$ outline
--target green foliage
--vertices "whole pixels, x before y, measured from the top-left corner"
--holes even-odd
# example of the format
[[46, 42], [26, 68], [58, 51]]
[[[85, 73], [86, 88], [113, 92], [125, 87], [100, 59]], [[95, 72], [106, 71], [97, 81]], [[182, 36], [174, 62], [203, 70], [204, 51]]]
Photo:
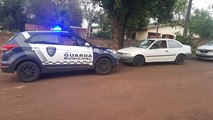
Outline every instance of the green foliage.
[[174, 6], [173, 14], [173, 18], [171, 22], [168, 23], [172, 26], [177, 25], [184, 26], [185, 24], [185, 19], [188, 6], [188, 0], [177, 0]]
[[193, 40], [191, 35], [189, 35], [185, 37], [183, 36], [179, 33], [177, 34], [176, 35], [176, 39], [180, 42], [185, 45], [188, 45], [192, 47], [193, 49], [194, 45], [194, 41], [193, 43], [194, 40]]
[[201, 39], [208, 40], [209, 40], [213, 39], [213, 18], [211, 16], [209, 11], [205, 10], [197, 10], [199, 9], [195, 10], [194, 15], [191, 17], [189, 25], [189, 31], [194, 34], [197, 35], [199, 35]]
[[177, 1], [174, 7], [174, 17], [175, 21], [178, 21], [176, 22], [180, 25], [183, 25], [185, 16], [186, 16], [186, 13], [188, 0], [177, 0]]
[[80, 4], [75, 0], [0, 0], [0, 26], [2, 26], [2, 29], [12, 31], [23, 31], [25, 23], [42, 25], [51, 27], [51, 26], [55, 24], [59, 24], [63, 26], [68, 29], [70, 25], [71, 26], [81, 26], [82, 20], [82, 12], [80, 6]]
[[60, 24], [60, 25], [64, 26], [65, 29], [68, 29], [70, 25], [71, 26], [81, 26], [82, 21], [83, 17], [82, 16], [82, 12], [80, 6], [78, 2], [74, 0], [59, 0], [57, 1], [61, 1], [56, 4], [56, 10], [54, 14], [55, 22], [56, 24]]
[[125, 32], [130, 31], [137, 28], [144, 27], [146, 26], [148, 22], [147, 22], [150, 17], [153, 17], [158, 18], [160, 23], [169, 21], [172, 17], [174, 15], [172, 15], [174, 7], [176, 0], [126, 0], [94, 0], [92, 1], [97, 2], [101, 5], [100, 6], [104, 8], [108, 15], [109, 15], [113, 25], [112, 24], [113, 32], [113, 39], [115, 39], [117, 44], [118, 44], [119, 48], [122, 48], [124, 44], [124, 36]]
[[51, 26], [51, 25], [54, 20], [53, 15], [54, 17], [54, 12], [56, 7], [55, 3], [51, 0], [27, 0], [27, 4], [28, 4], [26, 8], [27, 12], [27, 16], [30, 16], [28, 17], [29, 19], [29, 23], [40, 25]]
[[160, 23], [158, 24], [167, 23], [171, 21], [173, 17], [174, 5], [176, 4], [177, 0], [156, 0], [156, 1], [154, 0], [151, 4], [152, 7], [150, 9], [152, 10], [150, 10], [151, 12], [150, 13], [151, 17], [156, 18], [158, 23]]
[[84, 19], [87, 21], [87, 27], [86, 38], [89, 38], [91, 34], [90, 31], [93, 23], [98, 23], [96, 22], [100, 19], [100, 15], [101, 17], [103, 13], [104, 15], [104, 10], [101, 8], [97, 6], [100, 6], [96, 3], [92, 3], [94, 2], [91, 0], [82, 0], [81, 3], [82, 6]]
[[74, 0], [54, 0], [56, 1], [50, 0], [28, 0], [28, 4], [27, 10], [28, 16], [33, 16], [31, 17], [30, 18], [30, 22], [34, 24], [44, 25], [47, 26], [51, 26], [55, 24], [59, 24], [64, 27], [62, 28], [68, 29], [70, 25], [71, 26], [80, 26], [82, 22], [82, 16], [80, 7], [79, 3]]
[[25, 3], [25, 0], [1, 0], [0, 3], [0, 21], [1, 25], [0, 26], [2, 26], [2, 29], [6, 29], [10, 31], [12, 31], [23, 30], [24, 28], [24, 24], [27, 20], [25, 15], [24, 12], [25, 4], [22, 3]]

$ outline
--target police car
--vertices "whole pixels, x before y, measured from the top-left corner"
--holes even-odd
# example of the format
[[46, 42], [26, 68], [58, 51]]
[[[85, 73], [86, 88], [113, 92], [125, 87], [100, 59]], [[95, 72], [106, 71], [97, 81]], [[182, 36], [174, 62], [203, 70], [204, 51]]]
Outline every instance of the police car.
[[115, 50], [99, 47], [93, 45], [88, 42], [75, 34], [63, 31], [25, 31], [21, 32], [14, 36], [1, 47], [2, 52], [2, 56], [1, 67], [2, 72], [11, 73], [16, 72], [17, 75], [22, 81], [27, 82], [34, 81], [38, 79], [41, 73], [60, 71], [75, 70], [89, 69], [93, 69], [99, 74], [103, 75], [107, 74], [111, 72], [112, 68], [116, 67], [118, 63], [118, 58]]

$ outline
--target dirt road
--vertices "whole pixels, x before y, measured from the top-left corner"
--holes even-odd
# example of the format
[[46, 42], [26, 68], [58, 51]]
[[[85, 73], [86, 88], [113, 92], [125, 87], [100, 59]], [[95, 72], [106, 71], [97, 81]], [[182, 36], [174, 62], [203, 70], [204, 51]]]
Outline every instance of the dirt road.
[[0, 73], [0, 120], [213, 120], [213, 62], [192, 60], [186, 60], [185, 65], [177, 65], [170, 63], [162, 63], [148, 64], [143, 67], [138, 68], [123, 64], [120, 64], [118, 68], [110, 75], [104, 76], [97, 75], [91, 71], [73, 72], [43, 75], [39, 81], [28, 83], [23, 83], [17, 80], [15, 75]]

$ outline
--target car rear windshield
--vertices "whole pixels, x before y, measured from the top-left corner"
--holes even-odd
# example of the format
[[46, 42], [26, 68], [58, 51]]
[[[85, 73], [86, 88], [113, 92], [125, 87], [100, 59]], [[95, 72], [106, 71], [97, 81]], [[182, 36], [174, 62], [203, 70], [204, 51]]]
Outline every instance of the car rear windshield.
[[18, 37], [19, 33], [17, 34], [16, 34], [9, 38], [9, 40], [5, 43], [8, 44], [12, 44], [14, 39], [16, 39]]

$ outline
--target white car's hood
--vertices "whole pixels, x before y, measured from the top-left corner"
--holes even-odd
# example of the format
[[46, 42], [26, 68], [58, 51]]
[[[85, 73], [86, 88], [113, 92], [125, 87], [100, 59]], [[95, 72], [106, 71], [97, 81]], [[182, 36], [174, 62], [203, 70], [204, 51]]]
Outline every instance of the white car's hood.
[[204, 49], [209, 50], [213, 50], [213, 45], [203, 45], [197, 48], [200, 49]]
[[131, 47], [127, 47], [127, 48], [120, 49], [116, 52], [126, 53], [129, 53], [143, 49], [144, 48]]

